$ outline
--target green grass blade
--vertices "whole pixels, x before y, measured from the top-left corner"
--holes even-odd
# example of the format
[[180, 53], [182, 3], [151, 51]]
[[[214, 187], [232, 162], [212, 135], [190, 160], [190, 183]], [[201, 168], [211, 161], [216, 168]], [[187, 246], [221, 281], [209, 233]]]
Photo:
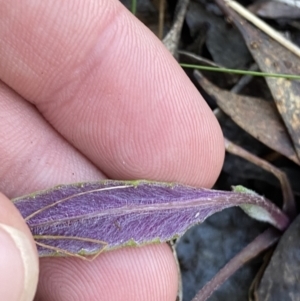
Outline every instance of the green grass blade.
[[255, 71], [251, 71], [234, 69], [222, 68], [206, 66], [187, 64], [183, 63], [179, 65], [185, 68], [192, 68], [202, 70], [218, 72], [231, 73], [236, 74], [247, 75], [265, 77], [283, 78], [287, 79], [300, 80], [300, 75], [286, 74], [272, 73], [268, 73]]
[[133, 15], [136, 15], [137, 4], [137, 0], [131, 0], [131, 11]]

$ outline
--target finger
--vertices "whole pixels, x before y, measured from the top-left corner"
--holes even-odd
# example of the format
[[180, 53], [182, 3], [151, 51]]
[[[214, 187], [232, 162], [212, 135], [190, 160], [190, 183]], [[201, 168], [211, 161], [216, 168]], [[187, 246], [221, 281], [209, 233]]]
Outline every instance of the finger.
[[[147, 300], [172, 301], [176, 299], [178, 283], [175, 277], [177, 270], [173, 256], [170, 247], [165, 244], [136, 248], [127, 248], [102, 254], [94, 261], [88, 263], [78, 259], [67, 260], [63, 259], [52, 260], [49, 258], [41, 260], [41, 275], [42, 281], [37, 292], [36, 301], [43, 300], [47, 295], [47, 300], [63, 301], [68, 300], [108, 300], [112, 301], [127, 300]], [[63, 287], [58, 291], [57, 287]]]
[[88, 180], [99, 180], [105, 176], [86, 158], [75, 149], [58, 134], [40, 115], [34, 106], [27, 102], [4, 84], [0, 82], [0, 175], [0, 190], [11, 198], [32, 192], [33, 191], [44, 189], [63, 183], [67, 183]]
[[0, 277], [0, 292], [1, 300], [20, 301], [32, 301], [36, 290], [38, 278], [38, 259], [35, 245], [29, 230], [19, 213], [13, 205], [11, 201], [7, 199], [4, 195], [0, 193]]
[[[0, 85], [0, 144], [0, 185], [12, 196], [20, 195], [25, 192], [47, 188], [54, 185], [74, 181], [93, 180], [101, 177], [101, 173], [96, 171], [94, 166], [60, 137], [41, 117], [35, 108], [27, 103], [19, 96], [4, 85]], [[124, 288], [121, 293], [133, 296], [131, 300], [139, 300], [141, 292], [136, 283], [142, 283], [148, 297], [141, 300], [152, 300], [153, 293], [159, 296], [156, 300], [174, 300], [177, 284], [177, 271], [174, 265], [174, 260], [170, 251], [165, 245], [155, 247], [155, 254], [151, 248], [133, 249], [128, 252], [115, 252], [104, 254], [90, 264], [84, 261], [62, 260], [52, 258], [41, 261], [41, 272], [37, 300], [51, 301], [66, 300], [66, 292], [72, 291], [73, 296], [81, 296], [81, 300], [91, 300], [90, 294], [110, 296], [107, 300], [118, 300], [120, 291], [113, 287], [112, 279], [118, 278], [118, 285]], [[0, 253], [0, 260], [4, 258], [5, 263], [10, 263], [8, 267], [1, 265], [0, 271], [11, 268], [13, 263], [18, 264], [17, 260], [8, 259]], [[0, 210], [0, 222], [1, 224], [1, 211], [11, 224], [16, 223], [12, 215]], [[17, 276], [14, 285], [16, 289], [12, 291], [19, 294], [18, 289]], [[118, 268], [123, 264], [128, 268]], [[14, 300], [13, 296], [4, 300]], [[6, 244], [5, 250], [11, 251]], [[11, 286], [4, 287], [11, 291]], [[76, 275], [76, 277], [69, 277], [69, 275]], [[12, 283], [8, 277], [8, 283]], [[13, 252], [9, 253], [14, 256]]]
[[67, 1], [47, 1], [34, 6], [34, 0], [18, 1], [2, 1], [1, 27], [0, 54], [2, 61], [0, 72], [0, 78], [23, 96], [33, 102], [47, 119], [60, 133], [98, 166], [104, 173], [113, 178], [143, 178], [172, 181], [178, 181], [199, 186], [211, 186], [216, 179], [222, 164], [224, 152], [223, 140], [220, 129], [213, 115], [195, 88], [175, 61], [159, 41], [118, 2], [109, 0], [93, 2], [93, 6], [82, 0], [72, 1], [72, 5]]

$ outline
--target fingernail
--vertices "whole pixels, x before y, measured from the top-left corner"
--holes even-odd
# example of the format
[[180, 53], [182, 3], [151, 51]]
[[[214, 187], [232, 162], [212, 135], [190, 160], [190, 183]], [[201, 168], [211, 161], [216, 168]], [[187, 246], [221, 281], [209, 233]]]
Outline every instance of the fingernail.
[[[32, 301], [34, 297], [38, 280], [38, 260], [32, 245], [30, 241], [24, 233], [10, 226], [0, 224], [1, 251], [0, 254], [4, 254], [7, 259], [6, 263], [4, 258], [0, 259], [4, 264], [5, 268], [16, 267], [16, 269], [8, 271], [7, 276], [10, 278], [15, 277], [15, 279], [11, 279], [18, 285], [14, 286], [19, 288], [17, 281], [20, 283], [21, 290], [19, 293], [17, 288], [15, 292], [4, 289], [5, 293], [10, 296], [18, 295], [17, 299], [13, 300], [28, 301]], [[23, 265], [23, 275], [19, 272], [20, 264]], [[10, 279], [4, 279], [4, 285], [9, 282]]]

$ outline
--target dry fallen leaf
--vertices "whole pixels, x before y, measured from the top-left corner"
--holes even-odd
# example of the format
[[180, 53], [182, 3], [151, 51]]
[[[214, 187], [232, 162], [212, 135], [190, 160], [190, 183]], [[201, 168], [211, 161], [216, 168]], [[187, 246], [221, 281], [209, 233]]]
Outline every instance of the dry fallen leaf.
[[299, 268], [300, 260], [299, 254], [300, 240], [299, 230], [300, 224], [300, 217], [298, 217], [287, 230], [283, 235], [274, 253], [268, 266], [265, 271], [258, 289], [256, 299], [258, 301], [271, 301], [294, 300], [300, 300], [299, 282], [300, 276], [300, 272]]
[[218, 106], [238, 124], [242, 128], [251, 135], [269, 147], [285, 156], [296, 163], [300, 164], [299, 160], [296, 154], [289, 136], [277, 110], [275, 105], [262, 99], [240, 95], [221, 89], [214, 85], [206, 79], [197, 71], [195, 71], [195, 75], [199, 83], [207, 93], [215, 99]]
[[[225, 5], [223, 1], [219, 0], [215, 0], [222, 8], [241, 32], [252, 55], [262, 71], [270, 73], [300, 74], [300, 58], [295, 55], [268, 36], [248, 23], [244, 20], [232, 10]], [[295, 80], [290, 80], [282, 78], [265, 78], [275, 101], [277, 107], [287, 128], [294, 145], [298, 158], [300, 158], [300, 82]]]
[[249, 7], [248, 8], [250, 11], [260, 16], [265, 18], [276, 19], [284, 18], [289, 19], [293, 19], [300, 18], [300, 8], [295, 6], [289, 5], [285, 3], [277, 1], [271, 0], [261, 2], [261, 1], [256, 2]]

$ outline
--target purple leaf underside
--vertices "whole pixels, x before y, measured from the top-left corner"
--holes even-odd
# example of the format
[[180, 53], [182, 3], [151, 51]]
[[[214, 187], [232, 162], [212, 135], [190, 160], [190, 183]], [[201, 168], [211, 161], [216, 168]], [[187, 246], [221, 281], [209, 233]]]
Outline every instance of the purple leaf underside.
[[124, 181], [106, 180], [102, 181], [72, 184], [59, 186], [12, 200], [26, 221], [37, 243], [39, 256], [70, 255], [75, 254], [83, 256], [97, 254], [104, 250], [115, 249], [123, 246], [140, 245], [157, 242], [165, 242], [181, 236], [192, 226], [203, 221], [214, 213], [233, 206], [240, 206], [251, 216], [263, 221], [267, 221], [282, 230], [286, 228], [289, 221], [282, 211], [269, 201], [253, 192], [243, 188], [235, 190], [240, 192], [219, 191], [192, 187], [171, 183], [140, 181]]

